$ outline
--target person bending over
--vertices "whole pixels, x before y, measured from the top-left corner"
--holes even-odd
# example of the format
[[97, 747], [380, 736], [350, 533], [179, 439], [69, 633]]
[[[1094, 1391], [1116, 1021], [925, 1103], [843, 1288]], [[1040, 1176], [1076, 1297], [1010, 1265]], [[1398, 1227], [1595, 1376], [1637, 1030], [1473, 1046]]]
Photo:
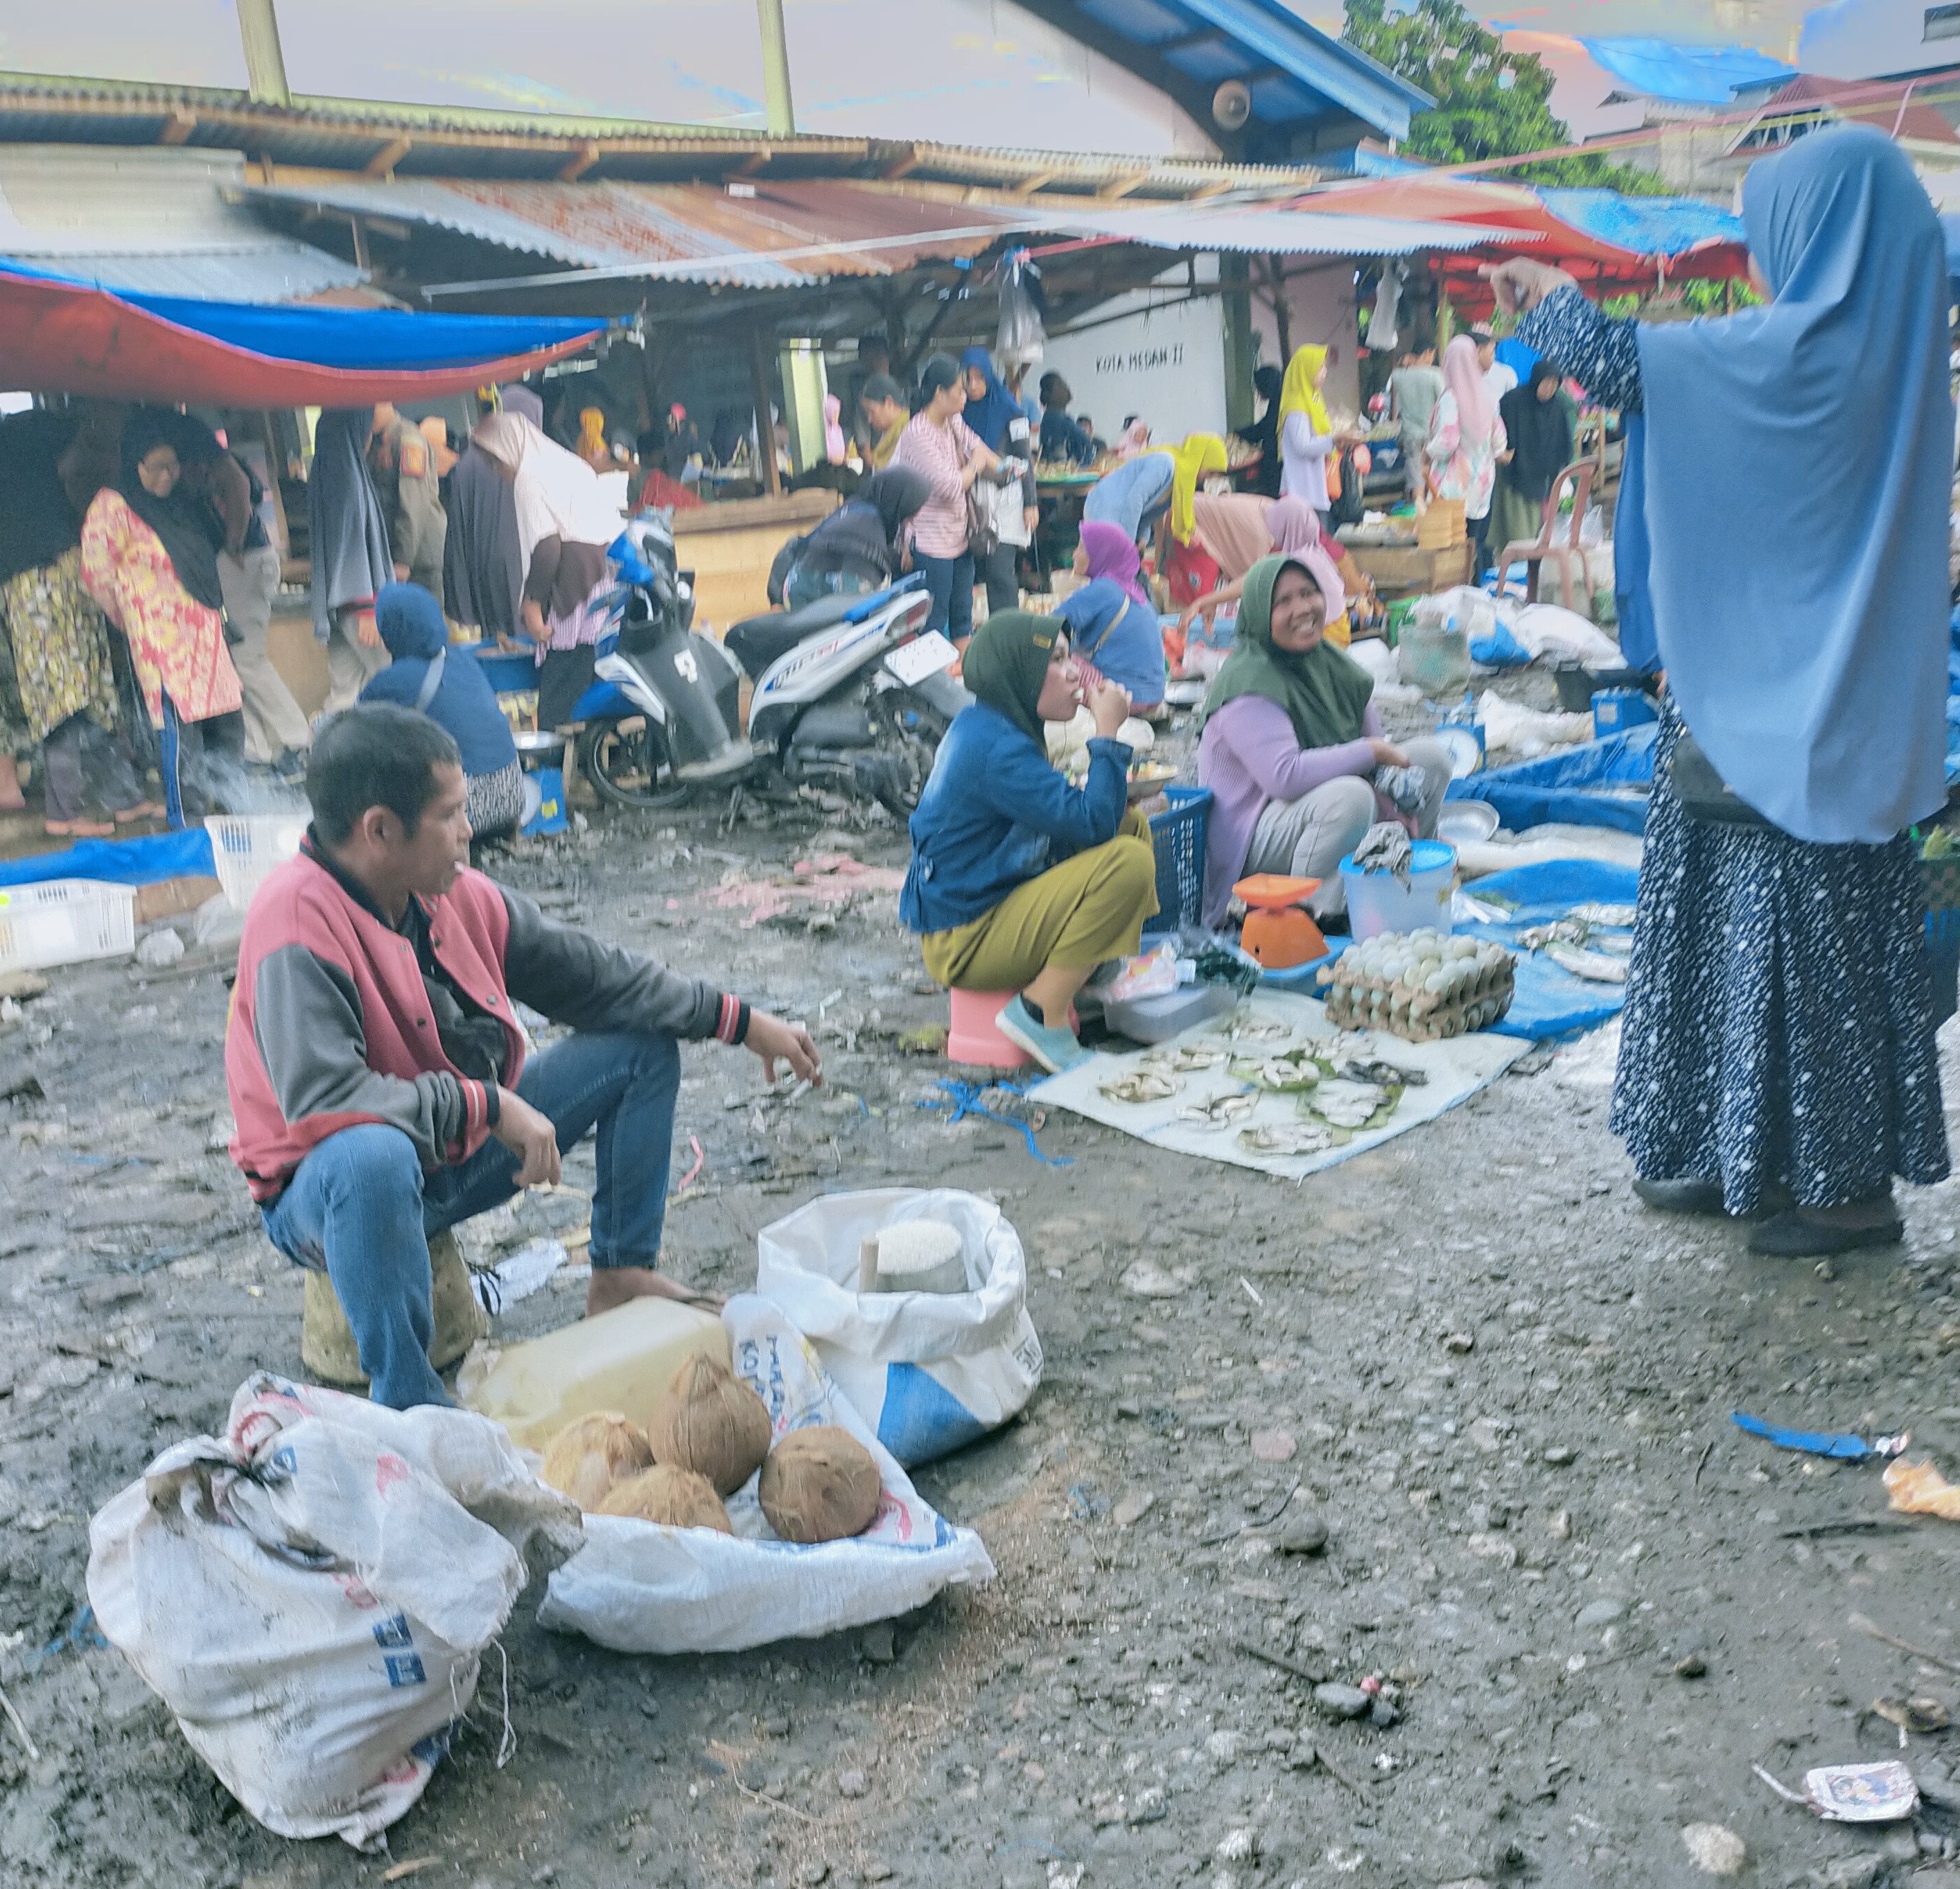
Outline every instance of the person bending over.
[[1048, 763], [1042, 725], [1071, 720], [1083, 693], [1063, 621], [1017, 611], [991, 614], [966, 651], [963, 680], [976, 699], [953, 720], [909, 827], [914, 854], [901, 897], [902, 921], [921, 937], [924, 961], [934, 980], [948, 989], [1019, 992], [998, 1016], [998, 1027], [1052, 1072], [1070, 1068], [1087, 1055], [1068, 1024], [1071, 1002], [1099, 964], [1137, 951], [1143, 924], [1157, 911], [1155, 856], [1146, 820], [1125, 805], [1131, 748], [1114, 737], [1129, 711], [1122, 687], [1104, 681], [1087, 701], [1096, 725], [1087, 783], [1076, 788]]
[[[226, 1048], [227, 1081], [237, 1129], [231, 1145], [275, 1247], [331, 1279], [377, 1403], [396, 1409], [449, 1401], [427, 1355], [432, 1320], [428, 1236], [504, 1202], [523, 1187], [558, 1180], [561, 1152], [597, 1131], [588, 1316], [639, 1296], [692, 1296], [658, 1269], [682, 1039], [714, 1037], [751, 1049], [772, 1080], [780, 1058], [805, 1081], [820, 1081], [820, 1060], [809, 1034], [694, 978], [544, 917], [530, 900], [469, 868], [466, 781], [454, 740], [429, 718], [395, 704], [360, 704], [328, 722], [311, 749], [306, 783], [314, 816], [300, 854], [265, 882], [247, 916]], [[533, 1056], [514, 1011], [522, 1003], [573, 1032]]]
[[1242, 582], [1233, 651], [1216, 677], [1202, 709], [1198, 778], [1214, 795], [1208, 827], [1204, 917], [1213, 926], [1223, 920], [1235, 882], [1247, 874], [1266, 873], [1322, 880], [1311, 908], [1324, 916], [1345, 910], [1337, 865], [1378, 819], [1401, 817], [1420, 836], [1432, 836], [1450, 774], [1448, 751], [1433, 740], [1410, 741], [1405, 751], [1384, 739], [1368, 671], [1325, 638], [1325, 623], [1345, 604], [1339, 577], [1319, 548], [1293, 557], [1271, 556], [1255, 564]]

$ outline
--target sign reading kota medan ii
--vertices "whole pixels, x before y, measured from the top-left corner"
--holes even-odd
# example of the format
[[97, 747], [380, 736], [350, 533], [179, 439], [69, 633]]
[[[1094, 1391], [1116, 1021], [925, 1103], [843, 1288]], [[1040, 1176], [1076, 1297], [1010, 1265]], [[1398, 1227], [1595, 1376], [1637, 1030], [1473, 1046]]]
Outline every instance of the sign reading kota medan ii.
[[1190, 431], [1218, 432], [1226, 413], [1223, 330], [1218, 300], [1208, 297], [1142, 309], [1075, 336], [1051, 336], [1041, 367], [1059, 371], [1071, 388], [1073, 410], [1090, 416], [1099, 435], [1113, 442], [1128, 416], [1141, 415], [1158, 441], [1180, 439]]
[[1167, 346], [1136, 349], [1099, 355], [1093, 362], [1094, 370], [1098, 375], [1110, 375], [1124, 373], [1136, 374], [1182, 367], [1185, 355], [1184, 344], [1181, 342]]

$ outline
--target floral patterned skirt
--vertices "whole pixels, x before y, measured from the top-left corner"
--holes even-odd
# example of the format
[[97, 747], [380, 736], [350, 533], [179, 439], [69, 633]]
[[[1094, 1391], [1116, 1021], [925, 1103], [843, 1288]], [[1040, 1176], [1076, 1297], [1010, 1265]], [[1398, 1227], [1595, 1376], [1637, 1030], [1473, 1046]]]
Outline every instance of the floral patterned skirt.
[[1940, 1181], [1949, 1171], [1938, 1068], [1920, 871], [1910, 839], [1879, 845], [1810, 843], [1774, 831], [1692, 821], [1669, 785], [1668, 762], [1685, 726], [1671, 699], [1664, 702], [1611, 1120], [1643, 1179], [1720, 1180], [1731, 1214], [1756, 1211], [1767, 1183], [1783, 1182], [1800, 1205], [1819, 1208], [1869, 1199], [1897, 1177], [1918, 1184]]
[[105, 731], [114, 731], [119, 720], [107, 620], [81, 584], [78, 546], [50, 564], [23, 572], [0, 585], [0, 613], [11, 648], [21, 713], [30, 737], [37, 741], [80, 712]]

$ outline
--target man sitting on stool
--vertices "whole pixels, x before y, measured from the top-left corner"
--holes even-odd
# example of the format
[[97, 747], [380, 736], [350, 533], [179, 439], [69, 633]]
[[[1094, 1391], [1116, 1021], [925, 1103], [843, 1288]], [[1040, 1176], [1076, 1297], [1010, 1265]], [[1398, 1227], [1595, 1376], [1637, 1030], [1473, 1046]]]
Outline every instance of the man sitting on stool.
[[[810, 1034], [696, 980], [544, 917], [532, 901], [469, 868], [465, 779], [454, 741], [429, 718], [397, 705], [350, 708], [323, 726], [311, 750], [306, 781], [314, 817], [299, 856], [272, 874], [254, 898], [244, 929], [225, 1059], [237, 1133], [230, 1148], [262, 1211], [267, 1236], [291, 1259], [329, 1276], [378, 1403], [397, 1409], [449, 1401], [427, 1355], [432, 1320], [428, 1236], [498, 1205], [525, 1187], [558, 1181], [561, 1152], [597, 1129], [588, 1316], [642, 1295], [691, 1296], [657, 1271], [680, 1064], [677, 1040], [711, 1037], [750, 1048], [773, 1081], [779, 1057], [802, 1079], [820, 1081], [820, 1061]], [[529, 1057], [515, 1003], [571, 1026], [574, 1034]]]

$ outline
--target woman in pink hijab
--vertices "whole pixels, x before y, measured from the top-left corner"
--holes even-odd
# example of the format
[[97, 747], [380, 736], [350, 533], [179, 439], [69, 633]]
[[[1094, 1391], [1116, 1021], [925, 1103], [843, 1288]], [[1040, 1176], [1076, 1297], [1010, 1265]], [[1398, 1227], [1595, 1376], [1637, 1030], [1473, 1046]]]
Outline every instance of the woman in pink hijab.
[[841, 424], [842, 402], [837, 395], [826, 394], [822, 401], [825, 450], [827, 462], [832, 465], [842, 465], [845, 460], [847, 448], [845, 434]]
[[1320, 515], [1306, 500], [1291, 496], [1274, 500], [1255, 495], [1200, 495], [1194, 500], [1198, 535], [1230, 581], [1188, 606], [1180, 617], [1176, 636], [1180, 645], [1201, 613], [1210, 623], [1220, 607], [1239, 600], [1246, 575], [1259, 559], [1275, 553], [1293, 559], [1307, 567], [1325, 602], [1325, 640], [1344, 648], [1350, 642], [1351, 626], [1347, 611], [1348, 585], [1322, 534]]
[[1462, 502], [1477, 556], [1476, 574], [1481, 577], [1498, 457], [1508, 448], [1505, 428], [1479, 367], [1476, 342], [1467, 335], [1459, 335], [1449, 343], [1443, 363], [1445, 390], [1432, 413], [1427, 457], [1431, 489], [1437, 497]]

